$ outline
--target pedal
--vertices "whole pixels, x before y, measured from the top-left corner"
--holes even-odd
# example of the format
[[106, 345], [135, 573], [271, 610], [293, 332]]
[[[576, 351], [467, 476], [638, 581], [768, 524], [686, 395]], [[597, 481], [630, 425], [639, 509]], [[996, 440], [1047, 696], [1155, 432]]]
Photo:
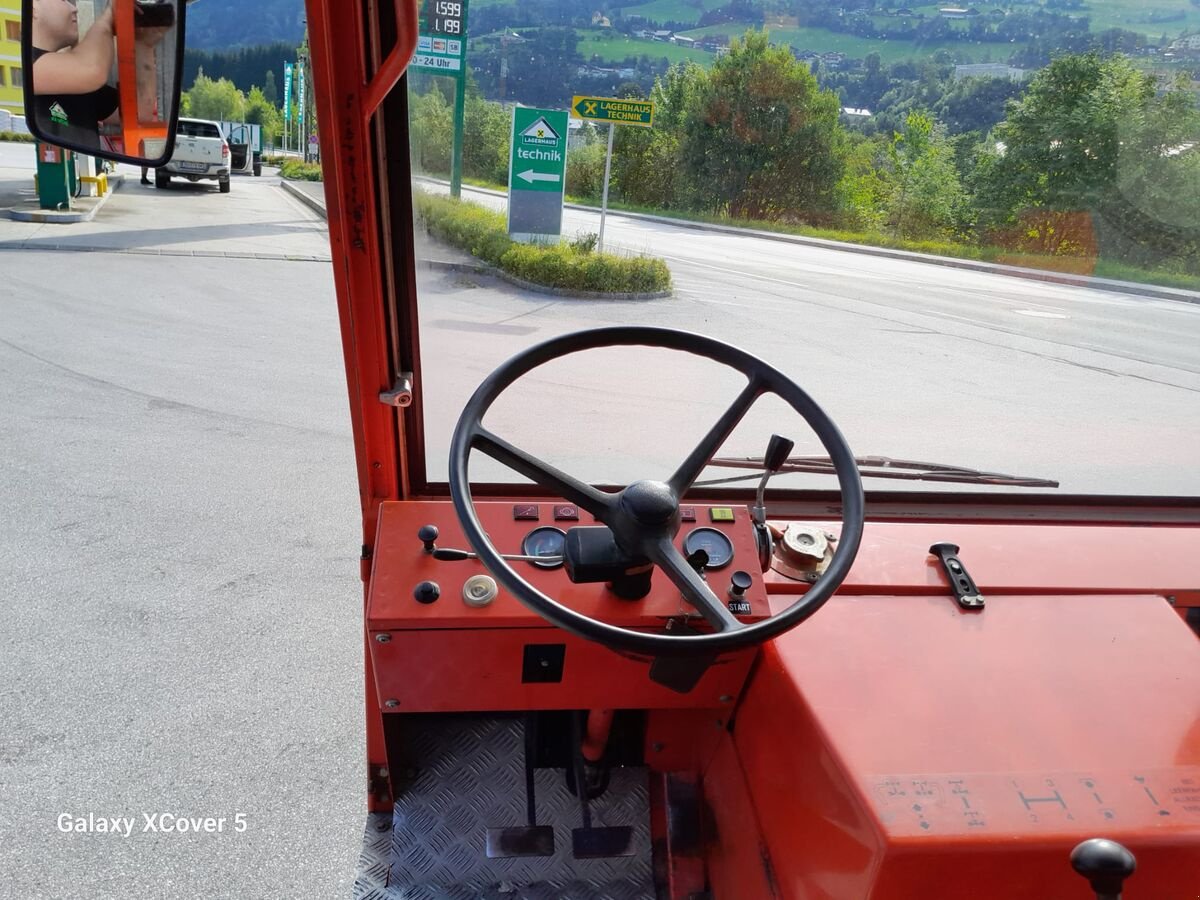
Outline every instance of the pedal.
[[490, 859], [517, 857], [546, 857], [553, 856], [555, 852], [554, 829], [550, 826], [514, 826], [516, 827], [488, 828], [486, 838], [486, 855]]
[[583, 827], [572, 829], [573, 854], [576, 859], [592, 859], [631, 856], [637, 853], [633, 841], [633, 828], [629, 826], [611, 826], [607, 827]]

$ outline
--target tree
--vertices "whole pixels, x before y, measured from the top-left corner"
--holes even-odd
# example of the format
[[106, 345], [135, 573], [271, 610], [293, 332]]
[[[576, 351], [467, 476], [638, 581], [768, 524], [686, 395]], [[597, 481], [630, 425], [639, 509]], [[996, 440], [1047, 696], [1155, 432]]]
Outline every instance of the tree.
[[947, 140], [943, 129], [927, 114], [915, 110], [908, 114], [903, 132], [895, 133], [886, 153], [890, 164], [891, 192], [888, 202], [888, 215], [897, 236], [911, 239], [950, 237], [962, 213], [966, 199], [955, 165], [953, 149]]
[[209, 79], [201, 70], [188, 93], [189, 100], [188, 107], [190, 115], [198, 118], [234, 121], [243, 121], [245, 113], [245, 97], [232, 82], [224, 78], [217, 80]]
[[688, 202], [680, 154], [686, 119], [700, 91], [707, 82], [708, 73], [696, 63], [686, 62], [671, 66], [661, 78], [656, 79], [651, 94], [655, 112], [654, 128], [621, 127], [617, 129], [614, 142], [612, 187], [625, 202], [665, 209], [686, 207]]
[[1200, 187], [1197, 183], [1194, 142], [1200, 137], [1200, 120], [1192, 97], [1178, 84], [1159, 95], [1155, 77], [1138, 71], [1126, 57], [1091, 53], [1059, 57], [1033, 79], [1024, 97], [1011, 105], [1007, 119], [994, 133], [1004, 150], [984, 157], [977, 178], [984, 207], [991, 225], [1014, 224], [1032, 210], [1092, 212], [1102, 245], [1129, 258], [1149, 259], [1176, 256], [1200, 260], [1197, 215], [1200, 204]]
[[275, 106], [267, 101], [264, 91], [256, 86], [252, 86], [245, 103], [244, 122], [260, 125], [267, 141], [274, 143], [282, 137], [282, 116]]
[[696, 95], [686, 118], [681, 155], [691, 194], [702, 209], [726, 210], [735, 217], [776, 218], [788, 216], [815, 222], [828, 216], [835, 207], [834, 189], [841, 175], [841, 163], [835, 148], [840, 134], [838, 97], [832, 91], [822, 91], [806, 66], [796, 61], [788, 49], [770, 45], [766, 31], [748, 31], [743, 39], [732, 40], [729, 54], [717, 60]]
[[279, 103], [274, 71], [272, 70], [267, 70], [262, 91], [265, 99], [270, 105], [275, 106]]

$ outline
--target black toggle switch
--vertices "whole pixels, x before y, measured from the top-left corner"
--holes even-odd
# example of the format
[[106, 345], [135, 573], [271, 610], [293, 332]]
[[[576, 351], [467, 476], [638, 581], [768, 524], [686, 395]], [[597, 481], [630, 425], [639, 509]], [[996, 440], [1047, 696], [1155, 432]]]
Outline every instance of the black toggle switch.
[[426, 580], [419, 583], [414, 590], [414, 596], [417, 601], [423, 604], [431, 604], [439, 599], [440, 595], [440, 586], [435, 582]]
[[435, 543], [439, 535], [439, 530], [434, 524], [427, 524], [420, 527], [417, 537], [423, 542], [423, 549], [425, 553], [432, 554], [435, 549]]

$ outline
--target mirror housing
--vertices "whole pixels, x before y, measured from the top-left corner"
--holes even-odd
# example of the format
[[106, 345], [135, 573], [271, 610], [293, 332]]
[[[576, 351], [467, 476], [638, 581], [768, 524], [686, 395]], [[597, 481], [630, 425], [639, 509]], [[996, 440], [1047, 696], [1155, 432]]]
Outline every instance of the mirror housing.
[[172, 156], [180, 102], [185, 29], [186, 0], [22, 0], [21, 40], [26, 118], [30, 130], [37, 139], [91, 156], [150, 167], [165, 164]]

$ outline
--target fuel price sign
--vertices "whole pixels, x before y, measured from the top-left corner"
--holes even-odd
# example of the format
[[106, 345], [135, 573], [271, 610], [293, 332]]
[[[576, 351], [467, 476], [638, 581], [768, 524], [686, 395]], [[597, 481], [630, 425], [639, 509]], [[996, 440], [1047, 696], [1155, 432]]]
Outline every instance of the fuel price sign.
[[418, 43], [412, 65], [422, 69], [445, 74], [461, 73], [463, 69], [466, 49], [467, 15], [467, 0], [423, 0], [419, 17]]

